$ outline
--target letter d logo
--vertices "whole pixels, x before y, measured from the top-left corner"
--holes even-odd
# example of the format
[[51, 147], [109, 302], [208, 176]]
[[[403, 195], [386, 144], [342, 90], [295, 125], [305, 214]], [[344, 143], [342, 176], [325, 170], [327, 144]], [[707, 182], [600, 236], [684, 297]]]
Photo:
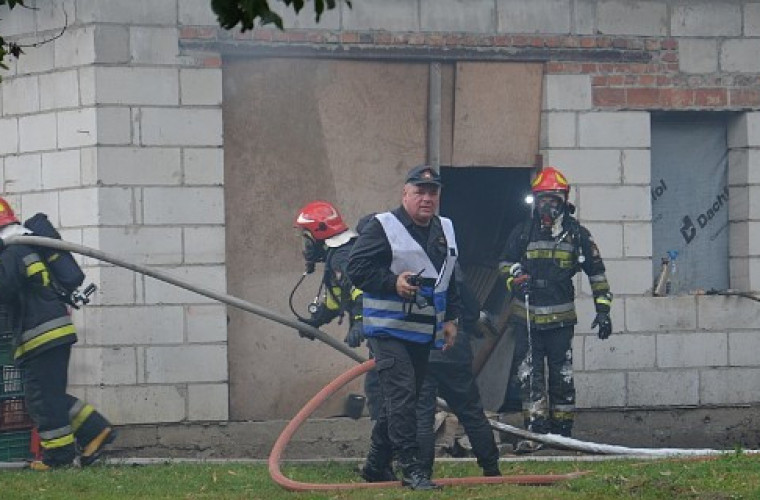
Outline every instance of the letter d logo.
[[693, 239], [696, 236], [697, 230], [691, 218], [688, 215], [682, 218], [682, 226], [680, 231], [686, 243], [689, 244]]

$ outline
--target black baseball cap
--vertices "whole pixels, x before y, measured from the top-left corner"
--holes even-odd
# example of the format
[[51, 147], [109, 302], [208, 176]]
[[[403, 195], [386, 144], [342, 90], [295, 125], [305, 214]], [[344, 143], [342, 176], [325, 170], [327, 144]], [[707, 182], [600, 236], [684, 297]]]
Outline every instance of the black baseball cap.
[[424, 165], [419, 165], [413, 168], [409, 171], [405, 183], [415, 185], [431, 184], [441, 186], [442, 184], [439, 172], [431, 166], [422, 164]]

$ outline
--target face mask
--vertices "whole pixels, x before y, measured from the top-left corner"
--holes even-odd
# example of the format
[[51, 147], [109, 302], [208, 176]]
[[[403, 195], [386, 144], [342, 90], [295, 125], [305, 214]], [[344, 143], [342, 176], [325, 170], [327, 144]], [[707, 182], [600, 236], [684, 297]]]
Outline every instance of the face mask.
[[538, 195], [536, 199], [537, 211], [542, 227], [546, 228], [551, 227], [554, 223], [562, 214], [564, 210], [564, 199], [559, 196], [551, 194]]
[[303, 256], [306, 263], [306, 269], [307, 273], [313, 272], [315, 268], [315, 264], [319, 262], [324, 262], [326, 257], [326, 250], [323, 242], [314, 240], [310, 233], [307, 231], [303, 231], [303, 241], [304, 247], [302, 251]]

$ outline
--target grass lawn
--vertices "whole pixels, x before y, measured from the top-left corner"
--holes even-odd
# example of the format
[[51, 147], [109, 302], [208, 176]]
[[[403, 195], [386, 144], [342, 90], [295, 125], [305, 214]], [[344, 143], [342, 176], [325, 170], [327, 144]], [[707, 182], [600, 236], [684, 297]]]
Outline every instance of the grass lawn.
[[[618, 498], [659, 499], [681, 498], [711, 500], [760, 498], [760, 456], [732, 454], [713, 459], [631, 460], [542, 462], [532, 461], [502, 463], [503, 474], [539, 474], [590, 471], [586, 476], [550, 486], [487, 485], [466, 487], [456, 486], [433, 492], [414, 492], [400, 488], [304, 493], [287, 492], [272, 481], [265, 465], [229, 464], [172, 464], [141, 466], [119, 465], [100, 465], [85, 469], [60, 470], [44, 473], [13, 469], [0, 470], [0, 498], [9, 500], [24, 499], [161, 499], [360, 499], [434, 498], [439, 499], [582, 499], [586, 500]], [[323, 483], [341, 483], [357, 481], [354, 464], [326, 462], [323, 464], [287, 465], [282, 468], [288, 477], [299, 481]], [[436, 464], [436, 475], [440, 477], [460, 477], [480, 474], [474, 462], [447, 462]]]

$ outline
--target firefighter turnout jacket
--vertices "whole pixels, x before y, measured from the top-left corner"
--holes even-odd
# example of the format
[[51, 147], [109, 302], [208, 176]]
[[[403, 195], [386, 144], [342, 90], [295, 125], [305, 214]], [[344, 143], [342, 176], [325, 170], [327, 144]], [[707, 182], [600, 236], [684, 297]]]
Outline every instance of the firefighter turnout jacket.
[[[552, 329], [577, 324], [577, 319], [574, 302], [575, 292], [573, 277], [581, 269], [588, 277], [594, 300], [596, 312], [609, 312], [612, 299], [603, 261], [597, 246], [588, 230], [569, 214], [564, 214], [560, 234], [553, 235], [551, 230], [542, 230], [538, 222], [532, 218], [520, 224], [510, 233], [499, 264], [501, 272], [508, 277], [512, 265], [518, 262], [529, 276], [529, 297], [530, 319], [532, 327], [538, 330]], [[514, 289], [515, 304], [510, 322], [524, 322], [526, 318], [525, 295]]]
[[8, 305], [11, 313], [11, 319], [14, 325], [14, 358], [18, 363], [60, 345], [72, 344], [77, 341], [76, 332], [67, 308], [52, 288], [50, 270], [33, 247], [22, 245], [13, 245], [5, 248], [0, 255], [0, 301]]

